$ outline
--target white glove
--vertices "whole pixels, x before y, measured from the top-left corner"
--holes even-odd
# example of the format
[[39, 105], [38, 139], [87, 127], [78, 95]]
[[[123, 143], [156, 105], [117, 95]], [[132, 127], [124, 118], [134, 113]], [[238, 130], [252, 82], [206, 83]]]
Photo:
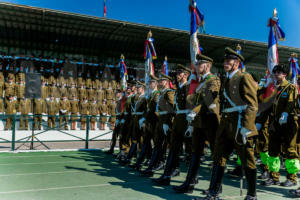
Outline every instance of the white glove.
[[54, 114], [57, 116], [59, 116], [59, 113]]
[[21, 115], [21, 112], [17, 112], [16, 115]]
[[121, 124], [124, 124], [125, 122], [125, 120], [123, 118], [121, 121]]
[[28, 113], [29, 116], [32, 117], [33, 113]]
[[188, 126], [188, 127], [185, 133], [185, 136], [190, 138], [191, 136], [192, 138], [193, 128], [194, 130], [193, 126]]
[[186, 117], [186, 119], [189, 123], [194, 120], [194, 119], [196, 115], [196, 113], [192, 111], [192, 112], [189, 113]]
[[261, 127], [262, 129], [262, 124], [260, 123], [256, 123], [256, 127], [257, 131], [260, 131]]
[[106, 116], [106, 113], [101, 114], [104, 116]]
[[144, 123], [145, 119], [146, 118], [141, 118], [139, 121], [139, 128], [141, 129]]
[[279, 120], [279, 124], [281, 125], [287, 123], [288, 112], [287, 114], [287, 112], [283, 112], [281, 115], [280, 119]]
[[167, 131], [169, 130], [169, 126], [167, 124], [163, 124], [163, 130], [166, 137], [167, 135]]
[[46, 113], [42, 113], [42, 119], [43, 121], [47, 121], [47, 114]]
[[242, 136], [242, 140], [244, 145], [246, 144], [246, 140], [249, 134], [251, 134], [251, 131], [249, 129], [242, 127], [240, 131], [240, 132]]

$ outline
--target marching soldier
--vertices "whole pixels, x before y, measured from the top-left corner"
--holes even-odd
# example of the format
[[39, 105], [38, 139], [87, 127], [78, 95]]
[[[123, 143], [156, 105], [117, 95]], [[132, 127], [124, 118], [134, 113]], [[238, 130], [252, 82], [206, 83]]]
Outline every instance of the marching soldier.
[[67, 86], [70, 87], [73, 85], [75, 85], [76, 88], [76, 82], [73, 76], [70, 76], [67, 81]]
[[239, 54], [235, 51], [228, 47], [225, 48], [224, 65], [224, 69], [227, 77], [224, 81], [221, 88], [220, 97], [223, 101], [221, 105], [222, 113], [219, 127], [218, 127], [216, 135], [214, 154], [214, 160], [208, 193], [204, 199], [208, 200], [217, 199], [220, 191], [226, 163], [226, 160], [232, 152], [234, 148], [242, 161], [242, 165], [245, 171], [248, 192], [245, 198], [247, 200], [257, 200], [256, 193], [256, 163], [254, 155], [254, 139], [257, 134], [255, 123], [256, 114], [258, 109], [257, 92], [252, 76], [249, 74], [240, 72], [238, 68], [240, 64], [244, 60], [243, 56]]
[[6, 102], [5, 110], [6, 120], [5, 130], [11, 129], [14, 124], [13, 123], [13, 115], [17, 114], [16, 113], [17, 107], [17, 102], [14, 98], [14, 96], [10, 95], [9, 94], [8, 100]]
[[71, 106], [66, 94], [65, 92], [62, 96], [62, 98], [59, 102], [59, 113], [60, 117], [59, 124], [59, 128], [61, 131], [62, 127], [62, 123], [64, 122], [65, 131], [66, 130], [68, 130], [68, 113], [70, 112], [70, 108]]
[[20, 66], [20, 70], [16, 75], [16, 82], [18, 83], [22, 81], [25, 82], [25, 75], [23, 66]]
[[[111, 141], [110, 148], [107, 152], [104, 153], [109, 154], [113, 154], [114, 152], [114, 148], [116, 144], [117, 139], [120, 133], [120, 128], [121, 123], [120, 122], [122, 118], [123, 107], [122, 104], [123, 103], [122, 100], [124, 100], [125, 97], [123, 97], [122, 93], [119, 89], [116, 94], [117, 98], [116, 108], [114, 114], [115, 112], [116, 120], [114, 126], [113, 133]], [[121, 148], [121, 145], [120, 146]]]
[[174, 100], [175, 104], [175, 109], [176, 115], [173, 124], [172, 130], [170, 134], [171, 139], [170, 148], [164, 172], [160, 178], [152, 180], [157, 184], [162, 185], [169, 185], [171, 177], [179, 175], [179, 156], [181, 148], [183, 144], [184, 138], [184, 133], [187, 127], [186, 115], [189, 111], [186, 99], [188, 94], [189, 89], [188, 78], [191, 72], [191, 70], [184, 66], [179, 64], [177, 67], [177, 72], [176, 77], [179, 85], [176, 91]]
[[42, 122], [42, 115], [46, 115], [46, 110], [47, 106], [45, 100], [41, 98], [37, 98], [39, 99], [34, 99], [34, 128], [36, 131], [38, 127], [39, 130], [41, 130]]
[[71, 130], [75, 130], [76, 128], [76, 122], [78, 119], [79, 118], [75, 116], [79, 116], [79, 100], [75, 97], [77, 96], [73, 94], [72, 97], [72, 101], [71, 99], [70, 104], [71, 120]]
[[62, 68], [60, 71], [59, 77], [57, 81], [58, 84], [61, 88], [62, 86], [66, 87], [67, 83], [67, 82], [64, 77], [64, 73]]
[[84, 99], [81, 101], [80, 102], [80, 108], [81, 124], [81, 130], [86, 130], [86, 127], [87, 117], [89, 114], [89, 104], [87, 99], [86, 96], [81, 97]]
[[156, 113], [158, 116], [158, 122], [156, 124], [153, 141], [154, 141], [154, 148], [152, 153], [152, 157], [147, 169], [141, 172], [142, 174], [149, 177], [153, 176], [155, 170], [160, 170], [163, 166], [163, 159], [165, 148], [167, 142], [167, 138], [172, 127], [172, 117], [174, 110], [174, 94], [175, 94], [174, 90], [170, 88], [170, 83], [173, 79], [171, 77], [161, 73], [161, 77], [159, 81], [161, 88], [159, 99], [156, 108]]
[[56, 86], [57, 82], [56, 78], [54, 76], [54, 69], [55, 68], [51, 67], [50, 72], [50, 74], [47, 80], [47, 85], [49, 85]]
[[95, 89], [99, 88], [101, 86], [102, 88], [102, 84], [100, 80], [99, 79], [99, 74], [97, 71], [95, 79], [92, 84], [94, 86], [91, 86]]
[[58, 89], [55, 83], [54, 85], [52, 82], [48, 88], [48, 94], [53, 95], [53, 96], [55, 99], [59, 99], [60, 97]]
[[90, 117], [91, 126], [91, 130], [95, 130], [96, 128], [96, 120], [97, 122], [96, 117], [98, 116], [99, 112], [98, 105], [95, 97], [93, 97], [92, 101], [90, 103], [89, 107], [91, 118]]
[[296, 86], [290, 83], [286, 79], [287, 74], [288, 76], [289, 71], [288, 67], [284, 65], [276, 65], [273, 69], [273, 75], [276, 82], [275, 84], [276, 88], [274, 93], [276, 96], [272, 106], [272, 110], [270, 116], [269, 123], [270, 121], [269, 130], [269, 152], [268, 165], [270, 172], [270, 178], [262, 183], [267, 186], [272, 185], [276, 185], [280, 184], [279, 180], [280, 174], [279, 172], [280, 168], [280, 156], [282, 155], [285, 159], [287, 174], [287, 180], [281, 184], [282, 186], [289, 187], [297, 185], [297, 173], [300, 167], [298, 151], [297, 150], [298, 121], [297, 112], [297, 90]]
[[52, 129], [55, 128], [56, 115], [58, 115], [59, 107], [57, 101], [55, 99], [53, 94], [51, 92], [50, 94], [50, 98], [46, 103], [47, 107], [48, 121], [48, 129]]
[[[29, 130], [28, 124], [29, 122], [29, 116], [27, 116], [32, 114], [32, 105], [31, 100], [24, 97], [24, 96], [19, 100], [18, 107], [18, 111], [20, 115], [21, 113], [20, 122], [20, 130]], [[24, 120], [25, 122], [25, 128], [24, 125]]]
[[107, 121], [107, 116], [108, 110], [107, 103], [105, 99], [103, 99], [102, 104], [99, 105], [100, 122], [100, 130], [105, 130], [105, 125]]
[[142, 125], [145, 118], [144, 117], [146, 113], [147, 109], [147, 103], [145, 95], [145, 89], [146, 85], [145, 84], [138, 81], [137, 84], [137, 89], [136, 102], [134, 102], [133, 106], [134, 108], [132, 112], [132, 129], [130, 130], [132, 133], [132, 141], [131, 146], [126, 158], [122, 163], [123, 164], [129, 164], [134, 154], [137, 150], [137, 146], [139, 142], [141, 145], [141, 137], [145, 135], [143, 133], [142, 135], [143, 129]]
[[158, 86], [158, 80], [156, 77], [150, 76], [149, 85], [149, 89], [150, 89], [149, 93], [147, 100], [147, 113], [146, 111], [144, 122], [142, 117], [139, 122], [139, 125], [144, 126], [145, 126], [145, 129], [143, 139], [143, 145], [140, 152], [135, 164], [129, 166], [138, 170], [139, 171], [146, 156], [151, 155], [152, 150], [151, 145], [151, 139], [153, 139], [155, 132], [155, 128], [157, 121], [158, 123], [158, 118], [156, 114], [155, 114], [157, 102], [158, 102], [159, 94], [160, 93], [157, 88]]
[[185, 135], [192, 138], [192, 158], [189, 167], [188, 173], [185, 181], [182, 185], [173, 187], [176, 192], [181, 193], [189, 193], [193, 192], [194, 187], [198, 180], [198, 170], [200, 163], [200, 157], [204, 150], [205, 146], [205, 141], [209, 141], [210, 147], [213, 155], [214, 150], [216, 131], [219, 125], [220, 116], [219, 115], [219, 111], [220, 107], [219, 103], [219, 99], [220, 81], [218, 77], [211, 73], [211, 69], [213, 61], [213, 59], [201, 54], [196, 56], [197, 62], [195, 66], [197, 73], [201, 78], [194, 94], [188, 96], [188, 101], [192, 107], [191, 111], [187, 114], [186, 118], [188, 123], [187, 131], [185, 131]]
[[59, 97], [63, 97], [64, 96], [68, 97], [67, 93], [68, 95], [68, 89], [66, 88], [66, 84], [62, 84], [64, 85], [60, 85], [59, 90]]
[[93, 82], [91, 78], [90, 72], [88, 72], [87, 75], [86, 83], [85, 84], [87, 89], [93, 88]]
[[78, 75], [77, 82], [77, 86], [80, 87], [85, 85], [85, 81], [82, 76], [82, 72], [79, 72]]

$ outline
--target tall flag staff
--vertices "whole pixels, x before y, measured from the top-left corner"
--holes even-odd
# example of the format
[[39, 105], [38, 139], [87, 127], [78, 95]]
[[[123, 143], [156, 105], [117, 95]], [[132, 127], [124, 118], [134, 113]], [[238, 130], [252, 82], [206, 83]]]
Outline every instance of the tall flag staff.
[[197, 54], [201, 54], [201, 50], [199, 44], [198, 37], [197, 39], [198, 30], [200, 27], [204, 28], [204, 16], [200, 11], [197, 6], [195, 0], [190, 0], [189, 11], [191, 13], [191, 17], [190, 36], [190, 47], [191, 65], [192, 73], [189, 79], [190, 86], [189, 90], [189, 94], [192, 94], [198, 86], [198, 79], [197, 74], [195, 68], [196, 60], [196, 56]]
[[150, 31], [149, 30], [146, 41], [145, 42], [144, 57], [146, 61], [145, 62], [145, 77], [146, 91], [146, 95], [147, 97], [150, 93], [149, 86], [150, 75], [151, 76], [155, 77], [155, 74], [153, 60], [155, 60], [157, 57], [155, 49], [153, 44], [154, 40], [152, 37], [152, 32]]
[[292, 53], [290, 58], [289, 59], [290, 71], [291, 75], [292, 83], [296, 85], [297, 87], [298, 95], [299, 93], [298, 77], [300, 74], [300, 69], [298, 63], [297, 55], [296, 53]]
[[104, 0], [104, 17], [106, 17], [107, 10], [106, 5], [106, 0]]
[[271, 75], [273, 70], [274, 66], [279, 64], [278, 47], [278, 42], [279, 40], [283, 41], [285, 38], [285, 34], [281, 28], [279, 24], [279, 19], [277, 16], [277, 12], [276, 7], [273, 12], [273, 17], [269, 19], [268, 27], [270, 27], [270, 29], [268, 41], [268, 67], [266, 77], [266, 81], [265, 88], [266, 86], [266, 91], [262, 96], [263, 99], [270, 97], [270, 96], [273, 92], [275, 88]]
[[122, 90], [126, 90], [127, 86], [127, 82], [128, 78], [127, 70], [125, 62], [125, 58], [123, 54], [121, 54], [120, 61], [120, 72], [121, 84]]

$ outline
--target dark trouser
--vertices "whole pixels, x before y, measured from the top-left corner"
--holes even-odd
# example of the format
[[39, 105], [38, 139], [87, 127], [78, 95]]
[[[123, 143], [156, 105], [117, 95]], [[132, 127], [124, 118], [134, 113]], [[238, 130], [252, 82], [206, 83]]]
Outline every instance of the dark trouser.
[[48, 119], [48, 128], [55, 128], [55, 125], [56, 117], [52, 115], [53, 116], [49, 116]]

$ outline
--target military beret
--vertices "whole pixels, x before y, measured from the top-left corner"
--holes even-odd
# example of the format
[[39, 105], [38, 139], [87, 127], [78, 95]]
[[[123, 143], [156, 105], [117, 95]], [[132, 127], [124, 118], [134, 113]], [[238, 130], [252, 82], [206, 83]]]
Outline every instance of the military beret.
[[289, 69], [286, 65], [280, 64], [279, 65], [275, 65], [272, 71], [272, 73], [281, 72], [287, 74], [289, 73]]
[[173, 80], [172, 77], [169, 76], [164, 74], [165, 73], [160, 73], [160, 77], [159, 80], [167, 80], [172, 81]]
[[191, 73], [191, 69], [188, 69], [190, 68], [183, 66], [185, 65], [179, 64], [177, 64], [177, 69], [175, 70], [179, 71], [183, 71]]
[[158, 81], [159, 79], [157, 77], [150, 75], [150, 81]]
[[243, 61], [245, 60], [243, 56], [235, 51], [229, 47], [226, 47], [225, 49], [225, 53], [224, 58], [235, 59], [241, 59], [239, 60]]
[[196, 57], [197, 62], [201, 63], [202, 62], [208, 62], [213, 63], [213, 59], [209, 57], [202, 54], [197, 54]]

